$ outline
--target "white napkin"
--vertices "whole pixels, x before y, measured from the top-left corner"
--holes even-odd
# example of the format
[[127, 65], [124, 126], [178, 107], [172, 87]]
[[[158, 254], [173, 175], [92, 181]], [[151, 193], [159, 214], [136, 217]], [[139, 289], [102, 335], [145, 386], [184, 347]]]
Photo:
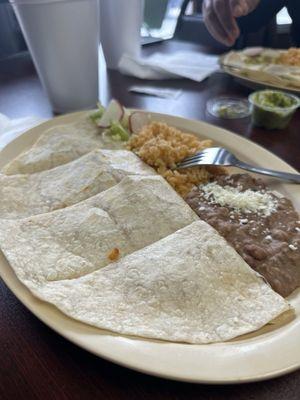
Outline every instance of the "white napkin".
[[41, 118], [35, 117], [29, 117], [14, 119], [10, 119], [6, 116], [0, 113], [0, 149], [4, 148], [8, 143], [14, 139], [19, 136], [27, 130], [45, 121]]
[[155, 53], [149, 57], [145, 58], [137, 58], [124, 54], [119, 63], [119, 69], [121, 73], [134, 76], [143, 79], [170, 79], [186, 78], [200, 82], [219, 69], [218, 56], [204, 54], [199, 52], [183, 51], [179, 51], [171, 54]]

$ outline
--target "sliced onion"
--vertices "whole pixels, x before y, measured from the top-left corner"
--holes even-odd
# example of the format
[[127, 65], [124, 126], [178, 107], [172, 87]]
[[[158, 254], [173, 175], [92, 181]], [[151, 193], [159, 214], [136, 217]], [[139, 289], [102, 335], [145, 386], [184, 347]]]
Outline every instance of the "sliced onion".
[[101, 118], [97, 121], [97, 125], [101, 128], [108, 128], [110, 125], [112, 121], [121, 121], [123, 117], [124, 113], [124, 109], [122, 105], [116, 100], [112, 99], [110, 102]]

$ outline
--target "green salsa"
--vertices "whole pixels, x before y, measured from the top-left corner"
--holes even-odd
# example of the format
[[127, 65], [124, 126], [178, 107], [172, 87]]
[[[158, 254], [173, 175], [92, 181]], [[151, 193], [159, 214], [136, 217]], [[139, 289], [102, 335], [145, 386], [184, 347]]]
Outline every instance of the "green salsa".
[[296, 96], [279, 91], [271, 90], [264, 90], [253, 93], [249, 96], [249, 100], [252, 105], [252, 121], [255, 126], [262, 127], [269, 129], [282, 129], [286, 127], [290, 121], [294, 113], [300, 104], [300, 100]]

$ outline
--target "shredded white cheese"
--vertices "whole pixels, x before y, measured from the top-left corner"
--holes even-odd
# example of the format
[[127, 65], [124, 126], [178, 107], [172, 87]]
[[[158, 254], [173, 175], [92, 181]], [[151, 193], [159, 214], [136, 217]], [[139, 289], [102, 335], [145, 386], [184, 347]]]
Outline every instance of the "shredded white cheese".
[[238, 188], [227, 186], [221, 186], [214, 182], [200, 185], [199, 188], [204, 192], [204, 197], [209, 203], [218, 204], [222, 206], [226, 206], [234, 209], [235, 211], [240, 212], [249, 213], [254, 212], [264, 216], [268, 216], [277, 209], [278, 201], [269, 193], [265, 192], [255, 191], [248, 189], [245, 191], [239, 191]]
[[291, 250], [296, 251], [298, 249], [297, 246], [293, 245], [294, 244], [289, 244], [289, 246], [288, 246]]

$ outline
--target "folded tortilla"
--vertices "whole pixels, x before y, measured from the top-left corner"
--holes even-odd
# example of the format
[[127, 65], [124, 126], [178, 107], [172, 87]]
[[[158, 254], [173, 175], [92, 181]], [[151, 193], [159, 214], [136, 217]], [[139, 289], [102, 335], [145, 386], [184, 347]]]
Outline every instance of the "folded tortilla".
[[101, 133], [94, 123], [91, 122], [87, 116], [75, 123], [57, 126], [49, 129], [43, 133], [31, 148], [25, 151], [2, 168], [2, 173], [9, 175], [18, 174], [29, 174], [44, 171], [69, 162], [74, 160], [84, 155], [93, 150], [100, 148], [116, 148], [121, 146], [120, 143], [112, 142], [104, 142]]
[[233, 68], [233, 71], [241, 76], [269, 84], [290, 87], [296, 89], [300, 88], [300, 67], [276, 64], [276, 60], [282, 51], [271, 49], [264, 49], [261, 54], [262, 55], [274, 60], [274, 62], [262, 63], [248, 63], [246, 60], [250, 58], [242, 51], [232, 51], [223, 56], [221, 61], [224, 66], [229, 68]]
[[[180, 230], [105, 267], [78, 278], [59, 280], [63, 275], [53, 280], [53, 276], [47, 277], [46, 271], [40, 272], [47, 262], [50, 271], [48, 252], [52, 249], [49, 241], [45, 243], [45, 238], [33, 235], [37, 240], [34, 246], [29, 248], [28, 243], [33, 239], [22, 232], [22, 224], [29, 224], [24, 221], [3, 221], [18, 225], [18, 229], [13, 229], [11, 239], [1, 233], [0, 241], [1, 247], [18, 276], [38, 298], [53, 304], [68, 316], [85, 323], [122, 334], [135, 335], [150, 338], [199, 344], [224, 341], [258, 329], [289, 308], [288, 303], [270, 288], [258, 274], [253, 271], [234, 250], [216, 231], [203, 221], [197, 221]], [[57, 250], [53, 248], [52, 253], [54, 263], [57, 258]], [[66, 270], [72, 267], [64, 262], [60, 265]], [[20, 247], [24, 250], [25, 260], [23, 260]], [[65, 262], [70, 256], [66, 250]], [[44, 248], [39, 249], [38, 243]]]
[[90, 197], [115, 185], [128, 175], [152, 175], [156, 174], [154, 170], [139, 159], [136, 155], [129, 151], [123, 150], [95, 150], [71, 162], [52, 169], [33, 174], [15, 175], [10, 176], [4, 175], [0, 175], [0, 218], [14, 219], [39, 214], [66, 207], [72, 205]]
[[2, 249], [11, 263], [21, 281], [29, 285], [31, 281], [44, 282], [48, 280], [71, 279], [86, 274], [103, 267], [109, 263], [108, 253], [115, 248], [119, 249], [120, 257], [129, 254], [154, 242], [199, 219], [195, 213], [184, 201], [167, 183], [161, 176], [130, 176], [124, 179], [117, 185], [97, 195], [74, 206], [53, 212], [18, 220], [0, 220], [0, 243]]

